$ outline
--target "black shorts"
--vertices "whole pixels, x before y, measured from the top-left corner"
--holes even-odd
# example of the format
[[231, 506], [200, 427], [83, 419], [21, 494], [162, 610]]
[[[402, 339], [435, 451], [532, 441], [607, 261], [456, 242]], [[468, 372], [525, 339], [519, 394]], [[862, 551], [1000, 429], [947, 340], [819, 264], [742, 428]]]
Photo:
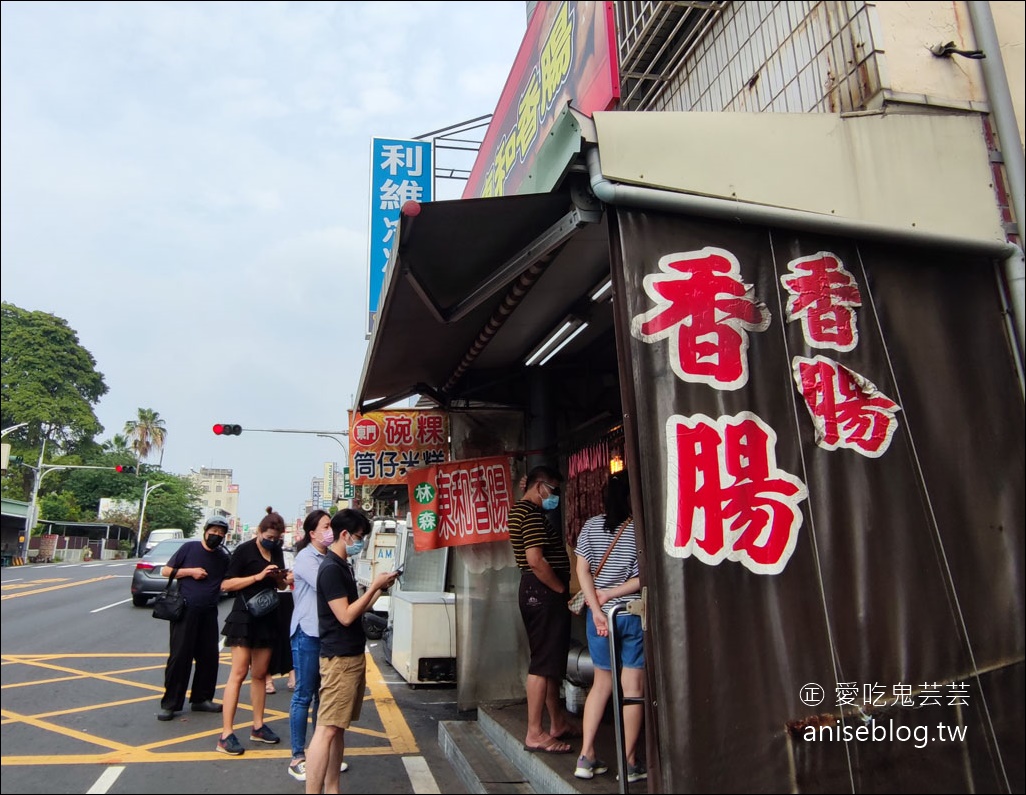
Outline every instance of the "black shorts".
[[[559, 593], [551, 590], [531, 572], [522, 572], [519, 593], [519, 607], [529, 641], [530, 655], [529, 673], [561, 680], [566, 674], [571, 635], [571, 614], [567, 606], [569, 595], [566, 591]], [[567, 589], [570, 581], [570, 572], [563, 573], [556, 571]]]

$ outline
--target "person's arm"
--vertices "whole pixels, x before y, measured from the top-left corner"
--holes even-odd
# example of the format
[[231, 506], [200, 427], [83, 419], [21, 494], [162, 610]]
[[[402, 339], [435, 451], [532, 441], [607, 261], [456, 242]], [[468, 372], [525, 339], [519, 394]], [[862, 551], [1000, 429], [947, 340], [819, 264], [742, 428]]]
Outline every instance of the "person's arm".
[[620, 596], [625, 596], [640, 592], [640, 578], [636, 576], [630, 578], [620, 585], [596, 591], [600, 606]]
[[187, 577], [191, 577], [195, 579], [204, 579], [207, 575], [206, 569], [200, 568], [179, 568], [184, 557], [185, 549], [187, 545], [183, 545], [172, 555], [167, 564], [161, 568], [161, 575], [164, 577], [170, 577], [177, 567], [178, 569], [174, 579], [181, 579]]
[[558, 593], [566, 592], [563, 582], [556, 574], [550, 563], [544, 556], [542, 546], [532, 546], [525, 549], [526, 560], [532, 571], [542, 583], [552, 590]]
[[304, 551], [299, 553], [294, 560], [293, 565], [293, 577], [295, 582], [304, 582], [315, 588], [319, 566], [319, 560], [314, 554], [306, 554]]
[[350, 626], [357, 621], [371, 608], [381, 592], [392, 584], [399, 575], [399, 571], [394, 571], [377, 575], [368, 588], [358, 599], [350, 603], [347, 597], [341, 596], [328, 602], [330, 608], [338, 621], [345, 626]]

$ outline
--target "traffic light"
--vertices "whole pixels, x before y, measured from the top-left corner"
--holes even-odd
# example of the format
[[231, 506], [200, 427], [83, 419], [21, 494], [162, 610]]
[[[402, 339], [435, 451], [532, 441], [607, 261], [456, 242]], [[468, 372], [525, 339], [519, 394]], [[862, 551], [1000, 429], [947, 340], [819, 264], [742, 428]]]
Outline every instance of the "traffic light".
[[136, 474], [136, 467], [131, 465], [119, 465], [121, 464], [115, 466], [116, 472], [120, 474]]
[[237, 424], [218, 423], [213, 425], [213, 431], [215, 435], [239, 435], [242, 433], [242, 429], [241, 425]]

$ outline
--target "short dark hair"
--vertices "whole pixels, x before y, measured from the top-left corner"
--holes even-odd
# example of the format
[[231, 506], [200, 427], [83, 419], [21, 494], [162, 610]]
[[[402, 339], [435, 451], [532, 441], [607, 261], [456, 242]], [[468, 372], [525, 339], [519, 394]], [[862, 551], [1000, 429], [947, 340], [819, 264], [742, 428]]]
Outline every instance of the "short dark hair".
[[528, 489], [537, 482], [542, 481], [553, 482], [556, 484], [562, 483], [563, 477], [556, 468], [545, 465], [540, 465], [531, 469], [527, 475], [526, 488]]
[[349, 508], [338, 511], [331, 519], [331, 525], [334, 540], [337, 541], [343, 531], [347, 532], [351, 535], [359, 534], [365, 536], [370, 533], [371, 525], [366, 515], [362, 512]]

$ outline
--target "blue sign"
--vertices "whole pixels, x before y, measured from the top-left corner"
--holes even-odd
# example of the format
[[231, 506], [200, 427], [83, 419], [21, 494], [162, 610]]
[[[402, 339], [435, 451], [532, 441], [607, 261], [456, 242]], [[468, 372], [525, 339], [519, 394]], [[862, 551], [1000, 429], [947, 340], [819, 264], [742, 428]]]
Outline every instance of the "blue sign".
[[397, 239], [396, 234], [402, 206], [409, 201], [424, 202], [433, 200], [433, 141], [372, 138], [371, 149], [371, 205], [369, 225], [368, 334], [372, 330], [374, 316], [379, 308], [386, 273]]

